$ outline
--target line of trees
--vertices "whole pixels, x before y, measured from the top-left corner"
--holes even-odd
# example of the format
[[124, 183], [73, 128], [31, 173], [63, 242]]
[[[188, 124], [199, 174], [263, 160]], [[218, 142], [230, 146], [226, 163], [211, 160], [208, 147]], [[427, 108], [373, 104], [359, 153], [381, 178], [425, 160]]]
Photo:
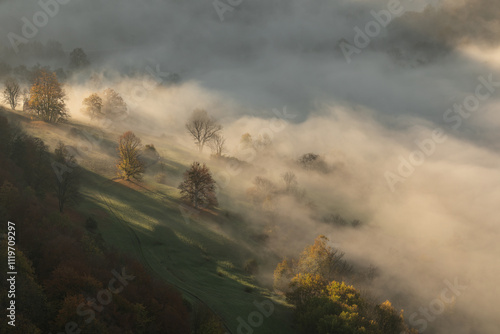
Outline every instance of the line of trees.
[[[4, 222], [11, 221], [15, 223], [18, 238], [16, 244], [16, 266], [18, 274], [16, 280], [16, 327], [9, 326], [7, 321], [0, 322], [0, 333], [57, 333], [61, 332], [106, 333], [191, 333], [189, 312], [186, 303], [179, 292], [165, 283], [154, 278], [141, 264], [125, 255], [107, 248], [95, 227], [97, 223], [80, 212], [71, 211], [70, 215], [60, 213], [58, 204], [54, 199], [51, 190], [54, 173], [50, 165], [50, 156], [44, 143], [19, 131], [10, 125], [6, 118], [0, 116], [0, 220]], [[109, 281], [114, 277], [113, 270], [118, 274], [134, 275], [134, 279], [118, 294], [109, 297]], [[3, 237], [0, 241], [0, 256], [7, 259], [7, 239]], [[67, 163], [67, 156], [60, 144], [54, 158]], [[9, 288], [6, 284], [0, 284], [0, 295], [7, 296]], [[4, 269], [0, 274], [0, 280], [6, 283], [7, 273]], [[1, 302], [4, 308], [8, 308], [5, 297]]]
[[83, 100], [82, 105], [82, 111], [92, 119], [102, 119], [119, 120], [127, 114], [128, 110], [128, 106], [119, 93], [109, 87], [101, 92], [92, 94]]
[[[209, 168], [204, 164], [197, 162], [193, 162], [189, 169], [186, 170], [183, 176], [184, 180], [178, 187], [182, 200], [187, 202], [197, 209], [201, 207], [208, 208], [212, 208], [218, 205], [218, 201], [216, 195], [216, 183]], [[141, 180], [146, 168], [141, 153], [142, 149], [141, 139], [136, 136], [132, 131], [127, 131], [119, 137], [117, 150], [119, 157], [117, 168], [119, 177], [127, 181], [131, 179]], [[151, 149], [151, 144], [146, 147]]]

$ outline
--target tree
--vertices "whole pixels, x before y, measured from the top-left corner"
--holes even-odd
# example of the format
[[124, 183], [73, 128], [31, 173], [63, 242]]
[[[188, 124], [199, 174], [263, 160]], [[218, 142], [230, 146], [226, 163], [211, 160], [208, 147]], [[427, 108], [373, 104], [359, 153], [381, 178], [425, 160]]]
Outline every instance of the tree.
[[10, 77], [5, 80], [5, 88], [3, 93], [3, 97], [4, 101], [10, 105], [12, 110], [15, 110], [16, 106], [17, 106], [18, 102], [21, 92], [20, 86], [17, 80], [11, 77]]
[[247, 194], [252, 200], [253, 204], [258, 205], [262, 205], [262, 207], [268, 210], [273, 208], [273, 203], [274, 197], [277, 191], [277, 186], [270, 180], [264, 177], [257, 176], [253, 182], [254, 186], [247, 189]]
[[94, 93], [89, 96], [82, 101], [83, 108], [82, 109], [83, 112], [90, 116], [91, 119], [99, 119], [106, 118], [115, 120], [118, 119], [126, 114], [128, 109], [127, 105], [119, 93], [109, 87], [103, 91], [99, 93]]
[[83, 49], [79, 48], [75, 48], [70, 54], [70, 63], [69, 65], [70, 69], [78, 70], [89, 66], [90, 62], [87, 56], [83, 50]]
[[22, 172], [27, 183], [35, 192], [38, 197], [44, 197], [46, 191], [50, 189], [52, 185], [52, 180], [53, 172], [50, 165], [50, 156], [47, 150], [47, 147], [41, 139], [29, 136], [18, 130], [12, 137], [10, 147], [10, 157], [14, 163], [18, 166], [18, 170]]
[[73, 204], [77, 203], [80, 198], [79, 185], [80, 187], [80, 170], [77, 165], [75, 157], [66, 150], [64, 143], [59, 143], [55, 151], [54, 161], [51, 163], [56, 175], [55, 191], [59, 206], [59, 209], [62, 214], [65, 205], [70, 203]]
[[102, 100], [102, 107], [101, 112], [103, 116], [110, 119], [114, 119], [123, 118], [126, 114], [128, 109], [127, 105], [119, 93], [112, 89], [108, 88], [101, 93], [100, 96]]
[[29, 89], [25, 87], [22, 91], [23, 109], [23, 111], [29, 111], [30, 92], [30, 90]]
[[274, 275], [275, 281], [274, 283], [276, 288], [281, 291], [286, 291], [287, 285], [293, 276], [299, 274], [309, 274], [314, 276], [318, 275], [327, 281], [336, 280], [342, 280], [349, 277], [352, 273], [352, 267], [347, 261], [343, 259], [344, 253], [328, 245], [329, 241], [327, 237], [320, 235], [315, 240], [314, 244], [306, 247], [301, 254], [298, 260], [293, 259], [289, 260], [285, 259], [277, 266]]
[[30, 110], [43, 120], [48, 122], [55, 123], [67, 119], [68, 115], [64, 99], [65, 97], [65, 93], [60, 83], [59, 82], [55, 73], [42, 69], [35, 78], [30, 91], [30, 99], [28, 105]]
[[193, 162], [190, 169], [187, 170], [184, 174], [184, 180], [178, 187], [181, 191], [181, 198], [191, 203], [196, 209], [200, 206], [212, 207], [218, 205], [218, 203], [215, 192], [216, 183], [212, 176], [210, 171], [205, 164], [202, 165], [198, 162]]
[[225, 138], [220, 134], [216, 133], [209, 142], [208, 144], [209, 146], [212, 150], [214, 156], [217, 157], [221, 157], [225, 149]]
[[82, 103], [84, 107], [82, 109], [83, 112], [90, 116], [91, 119], [100, 118], [104, 117], [103, 116], [102, 110], [103, 102], [102, 98], [96, 93], [93, 93], [88, 97], [84, 99]]
[[253, 147], [253, 141], [252, 136], [248, 133], [246, 133], [241, 136], [240, 142], [243, 148], [249, 148]]
[[283, 180], [285, 184], [285, 191], [287, 192], [291, 192], [297, 185], [296, 175], [291, 171], [288, 171], [281, 175]]
[[[331, 269], [340, 266], [345, 266], [339, 255], [327, 245], [328, 239], [323, 236], [319, 236], [313, 245], [306, 248], [298, 261], [289, 261], [285, 260], [277, 266], [274, 274], [275, 286], [285, 293], [288, 302], [294, 305], [294, 321], [300, 333], [315, 334], [326, 334], [330, 333], [349, 334], [398, 334], [402, 333], [417, 334], [416, 330], [408, 328], [403, 319], [403, 312], [399, 313], [394, 309], [389, 301], [377, 305], [369, 299], [363, 297], [359, 290], [343, 281], [332, 280]], [[289, 285], [282, 286], [288, 279]]]
[[323, 235], [319, 235], [315, 240], [314, 244], [305, 248], [300, 257], [298, 264], [298, 270], [302, 272], [320, 275], [329, 281], [334, 279], [341, 280], [349, 276], [352, 272], [352, 267], [347, 261], [343, 259], [344, 253], [328, 245], [329, 239]]
[[286, 292], [289, 290], [289, 285], [293, 277], [294, 277], [295, 267], [293, 260], [289, 260], [285, 258], [284, 260], [277, 265], [273, 274], [274, 281], [273, 286], [277, 291]]
[[140, 158], [141, 142], [140, 138], [136, 137], [134, 133], [130, 131], [123, 134], [119, 139], [119, 144], [118, 151], [120, 160], [117, 166], [119, 175], [122, 179], [128, 180], [132, 177], [135, 179], [140, 179], [145, 170], [144, 165]]
[[217, 133], [222, 130], [222, 126], [216, 122], [213, 118], [211, 118], [205, 110], [198, 109], [193, 111], [192, 115], [186, 124], [186, 127], [188, 131], [193, 137], [195, 139], [195, 143], [198, 147], [200, 152], [202, 152], [204, 145], [214, 138]]
[[324, 160], [320, 155], [313, 153], [307, 153], [303, 155], [298, 159], [299, 166], [300, 165], [305, 169], [310, 170], [314, 170], [326, 173], [327, 171], [328, 173], [328, 166]]

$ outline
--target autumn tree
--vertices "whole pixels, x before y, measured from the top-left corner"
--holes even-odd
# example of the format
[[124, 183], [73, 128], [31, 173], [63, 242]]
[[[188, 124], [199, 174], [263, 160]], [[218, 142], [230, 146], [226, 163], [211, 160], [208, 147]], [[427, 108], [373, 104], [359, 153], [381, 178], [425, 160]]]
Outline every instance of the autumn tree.
[[314, 244], [305, 248], [300, 257], [298, 263], [298, 270], [301, 272], [306, 272], [320, 275], [329, 281], [334, 279], [338, 280], [342, 280], [348, 276], [352, 272], [352, 268], [344, 258], [344, 253], [339, 250], [328, 245], [329, 241], [327, 237], [320, 235], [315, 240]]
[[279, 263], [275, 269], [273, 276], [274, 280], [273, 286], [275, 290], [283, 292], [287, 292], [289, 289], [289, 285], [291, 281], [295, 274], [295, 265], [293, 260], [289, 260], [285, 258], [281, 263]]
[[86, 114], [92, 119], [101, 118], [103, 117], [102, 109], [103, 105], [103, 101], [101, 97], [96, 93], [91, 94], [91, 95], [84, 99], [82, 103], [83, 105], [82, 111]]
[[135, 179], [140, 179], [145, 170], [144, 165], [140, 158], [141, 142], [140, 138], [136, 137], [134, 133], [130, 131], [123, 134], [119, 139], [118, 154], [119, 152], [119, 162], [117, 166], [119, 176], [126, 180], [130, 180], [131, 177]]
[[55, 123], [67, 119], [68, 115], [64, 99], [66, 95], [54, 72], [50, 72], [44, 69], [41, 69], [35, 79], [30, 91], [29, 109], [44, 121]]
[[248, 133], [246, 133], [241, 136], [240, 143], [243, 148], [249, 148], [253, 147], [253, 141], [252, 136]]
[[88, 115], [92, 119], [98, 119], [107, 118], [113, 120], [118, 120], [127, 114], [128, 108], [126, 103], [118, 92], [110, 88], [108, 88], [103, 91], [98, 93], [93, 93], [82, 101], [83, 109], [82, 107], [82, 112]]
[[83, 50], [82, 48], [75, 48], [70, 54], [70, 61], [69, 65], [70, 69], [77, 70], [83, 69], [89, 66], [90, 62], [87, 56]]
[[16, 107], [21, 94], [21, 89], [19, 84], [17, 80], [11, 77], [10, 77], [5, 80], [5, 88], [3, 92], [3, 98], [4, 102], [9, 104], [10, 105], [12, 110], [15, 110]]
[[388, 300], [381, 304], [376, 304], [369, 299], [362, 296], [361, 292], [351, 285], [346, 284], [343, 280], [331, 280], [332, 272], [340, 272], [345, 265], [340, 255], [327, 245], [328, 239], [320, 235], [312, 246], [305, 248], [298, 261], [290, 261], [286, 260], [279, 264], [275, 272], [275, 287], [280, 286], [290, 277], [289, 284], [283, 290], [288, 302], [294, 305], [294, 320], [300, 333], [315, 334], [342, 333], [357, 334], [417, 334], [416, 330], [408, 328], [404, 321], [402, 311], [398, 313]]
[[218, 203], [215, 192], [216, 184], [208, 167], [204, 164], [202, 165], [198, 162], [194, 162], [191, 166], [184, 174], [184, 181], [179, 186], [181, 193], [181, 198], [189, 202], [196, 208], [200, 206], [212, 207], [218, 205]]
[[112, 119], [122, 119], [126, 115], [128, 110], [128, 106], [119, 93], [109, 87], [99, 94], [102, 100], [102, 106], [101, 110], [102, 114], [107, 118]]
[[320, 235], [315, 240], [314, 244], [306, 247], [300, 255], [299, 260], [285, 260], [276, 267], [275, 274], [275, 287], [286, 288], [286, 279], [290, 280], [290, 278], [299, 273], [305, 274], [309, 274], [314, 276], [318, 275], [328, 281], [335, 280], [342, 280], [348, 277], [352, 271], [352, 267], [347, 261], [343, 259], [344, 253], [328, 245], [329, 241], [327, 237]]
[[205, 110], [198, 109], [194, 110], [190, 118], [186, 124], [186, 127], [189, 133], [192, 135], [199, 150], [201, 153], [206, 143], [207, 144], [210, 141], [222, 130], [222, 126], [216, 122], [216, 120], [209, 116]]
[[212, 150], [214, 156], [220, 158], [218, 157], [222, 157], [222, 155], [225, 149], [225, 139], [221, 134], [217, 133], [216, 133], [209, 142], [208, 144], [209, 146]]
[[63, 212], [65, 204], [75, 204], [80, 198], [79, 188], [81, 175], [79, 167], [77, 165], [75, 157], [68, 152], [63, 143], [59, 143], [55, 150], [54, 161], [51, 163], [56, 176], [55, 181], [55, 191], [59, 206], [59, 211]]

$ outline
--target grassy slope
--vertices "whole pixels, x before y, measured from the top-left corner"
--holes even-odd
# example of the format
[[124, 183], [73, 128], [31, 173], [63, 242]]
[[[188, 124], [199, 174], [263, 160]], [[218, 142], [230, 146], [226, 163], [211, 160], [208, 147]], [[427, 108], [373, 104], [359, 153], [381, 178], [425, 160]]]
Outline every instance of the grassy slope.
[[[200, 299], [222, 318], [232, 333], [237, 333], [238, 317], [245, 319], [256, 310], [253, 301], [273, 300], [276, 311], [259, 327], [254, 329], [254, 333], [295, 333], [290, 327], [291, 311], [281, 300], [267, 289], [259, 286], [253, 278], [245, 274], [241, 269], [245, 260], [252, 258], [262, 261], [277, 261], [276, 257], [269, 252], [271, 259], [264, 259], [252, 250], [258, 249], [265, 254], [266, 250], [249, 238], [250, 230], [238, 216], [225, 212], [191, 214], [190, 210], [181, 210], [177, 191], [173, 185], [160, 185], [147, 178], [140, 184], [131, 184], [111, 180], [113, 168], [108, 157], [100, 153], [108, 149], [118, 134], [108, 132], [78, 160], [85, 169], [82, 191], [84, 199], [77, 208], [84, 213], [95, 217], [99, 223], [99, 230], [107, 243], [135, 256], [157, 275], [180, 289], [188, 300]], [[54, 126], [29, 121], [19, 113], [9, 113], [24, 124], [30, 134], [42, 138], [53, 149], [58, 140], [78, 146], [67, 134], [71, 127], [96, 131], [85, 125], [76, 123]], [[178, 173], [187, 167], [186, 161], [181, 161], [164, 156], [169, 172]], [[161, 153], [179, 151], [174, 147], [160, 146], [155, 145]], [[177, 152], [171, 155], [179, 157], [183, 152]], [[252, 292], [245, 291], [248, 286]]]

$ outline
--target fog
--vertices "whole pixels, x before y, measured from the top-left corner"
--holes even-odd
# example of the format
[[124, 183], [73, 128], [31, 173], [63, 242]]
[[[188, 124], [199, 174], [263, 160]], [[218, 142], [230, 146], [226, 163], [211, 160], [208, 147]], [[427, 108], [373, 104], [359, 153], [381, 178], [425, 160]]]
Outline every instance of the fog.
[[[290, 169], [297, 175], [298, 187], [306, 192], [301, 203], [288, 196], [275, 197], [270, 210], [277, 214], [268, 223], [277, 225], [279, 231], [268, 241], [273, 250], [284, 255], [296, 254], [319, 234], [326, 234], [335, 246], [346, 252], [346, 257], [361, 267], [376, 266], [379, 274], [366, 288], [377, 300], [389, 299], [405, 311], [406, 319], [417, 312], [410, 324], [427, 333], [499, 333], [500, 327], [497, 311], [500, 243], [500, 230], [495, 213], [500, 197], [499, 115], [495, 112], [500, 105], [498, 87], [468, 116], [459, 116], [460, 124], [446, 120], [446, 111], [475, 92], [483, 77], [500, 83], [498, 4], [492, 0], [434, 1], [401, 1], [406, 13], [393, 21], [347, 62], [339, 45], [343, 39], [354, 46], [355, 28], [374, 20], [369, 11], [387, 9], [387, 1], [290, 1], [242, 2], [221, 21], [211, 2], [149, 0], [144, 2], [115, 1], [68, 2], [32, 40], [60, 40], [66, 52], [81, 46], [91, 58], [93, 71], [100, 79], [91, 83], [77, 77], [66, 82], [68, 105], [74, 120], [88, 121], [80, 112], [82, 98], [110, 86], [120, 92], [130, 107], [130, 116], [122, 125], [159, 141], [168, 136], [170, 145], [178, 145], [188, 152], [195, 149], [183, 126], [193, 110], [202, 107], [222, 123], [227, 141], [227, 154], [248, 162], [250, 168], [244, 173], [226, 173], [229, 167], [209, 161], [207, 152], [202, 158], [214, 166], [221, 189], [221, 206], [248, 214], [249, 223], [264, 224], [268, 214], [238, 204], [248, 200], [246, 192], [255, 176], [263, 176], [280, 185], [280, 175]], [[0, 44], [9, 47], [8, 32], [21, 34], [22, 16], [30, 18], [40, 8], [36, 2], [0, 1]], [[266, 133], [271, 135], [271, 147], [250, 156], [243, 153], [239, 138], [247, 132], [255, 139]], [[308, 151], [321, 155], [331, 170], [325, 173], [302, 169], [295, 161]], [[330, 213], [364, 222], [360, 228], [340, 228], [322, 223], [320, 218]], [[454, 302], [445, 302], [440, 292], [456, 281], [467, 288], [454, 295]], [[441, 300], [446, 309], [426, 317], [420, 308], [436, 307], [436, 298]], [[408, 167], [412, 153], [431, 140], [418, 163]], [[169, 72], [181, 75], [180, 84], [160, 83]], [[435, 136], [436, 129], [442, 129], [442, 135]], [[151, 77], [151, 69], [159, 76]]]

